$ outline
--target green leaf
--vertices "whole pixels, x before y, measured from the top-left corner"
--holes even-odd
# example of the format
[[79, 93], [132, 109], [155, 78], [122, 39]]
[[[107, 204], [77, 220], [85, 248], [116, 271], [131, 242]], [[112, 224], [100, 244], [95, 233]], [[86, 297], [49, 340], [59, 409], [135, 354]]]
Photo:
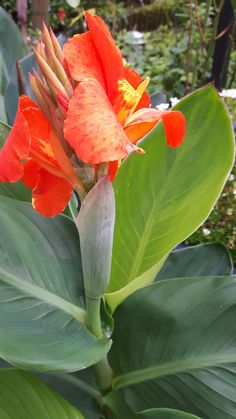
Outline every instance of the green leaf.
[[187, 132], [183, 145], [174, 150], [167, 147], [162, 124], [158, 124], [144, 139], [140, 144], [145, 151], [145, 155], [134, 153], [123, 162], [119, 170], [114, 186], [116, 197], [116, 219], [112, 268], [110, 285], [106, 297], [109, 304], [113, 309], [133, 291], [152, 282], [171, 249], [191, 234], [207, 217], [219, 195], [232, 166], [234, 157], [234, 139], [231, 121], [223, 103], [213, 87], [207, 86], [184, 98], [176, 107], [184, 113], [187, 121]]
[[55, 392], [50, 389], [33, 375], [26, 372], [14, 369], [0, 370], [0, 415], [1, 419], [30, 419], [34, 418], [41, 419], [83, 419], [84, 417], [79, 411]]
[[236, 418], [236, 324], [235, 320], [236, 310], [236, 277], [208, 277], [206, 278], [184, 278], [160, 281], [138, 291], [124, 302], [118, 309], [115, 315], [115, 331], [113, 337], [113, 344], [109, 355], [109, 359], [114, 372], [114, 379], [113, 384], [115, 392], [119, 392], [131, 409], [136, 412], [151, 408], [169, 408], [186, 411], [206, 419], [229, 419]]
[[[135, 415], [126, 401], [121, 392], [117, 391], [109, 393], [104, 397], [104, 402], [106, 406], [107, 406], [114, 415], [114, 419], [121, 419], [125, 418], [134, 419]], [[112, 418], [113, 419], [113, 416], [111, 416]]]
[[23, 47], [22, 37], [19, 29], [8, 13], [0, 6], [0, 54], [1, 58], [0, 60], [3, 67], [3, 74], [4, 80], [5, 85], [9, 81], [10, 73], [12, 69], [15, 65], [16, 60], [22, 57], [24, 52]]
[[110, 342], [105, 339], [98, 340], [91, 334], [85, 326], [85, 313], [83, 309], [83, 285], [78, 234], [74, 224], [68, 217], [61, 216], [50, 219], [39, 217], [28, 204], [2, 197], [0, 201], [0, 229], [1, 233], [0, 244], [0, 356], [13, 364], [23, 368], [39, 371], [72, 371], [81, 369], [94, 363], [104, 357], [110, 346]]
[[[28, 202], [31, 202], [31, 193], [30, 189], [25, 186], [20, 180], [19, 182], [13, 183], [6, 183], [0, 182], [0, 198], [1, 200], [1, 196], [9, 197], [15, 199]], [[10, 132], [11, 128], [10, 126], [5, 123], [1, 121], [0, 122], [0, 150], [3, 145]]]
[[[14, 66], [10, 75], [10, 77], [4, 93], [5, 105], [6, 111], [10, 125], [13, 125], [18, 106], [19, 91], [18, 90], [18, 82], [16, 69]], [[37, 64], [36, 59], [32, 51], [19, 61], [19, 64], [26, 81], [26, 89], [27, 95], [33, 98], [32, 90], [30, 85], [29, 78], [29, 72], [31, 72], [33, 68], [37, 68]]]
[[91, 299], [98, 299], [102, 297], [109, 283], [111, 262], [115, 216], [115, 204], [113, 188], [111, 183], [107, 177], [102, 177], [87, 195], [82, 203], [79, 214], [76, 220], [76, 224], [79, 231], [85, 291], [87, 297]]
[[140, 419], [200, 419], [200, 418], [196, 416], [182, 411], [170, 409], [149, 409], [144, 411], [137, 414], [136, 417]]
[[157, 276], [156, 280], [184, 277], [218, 276], [225, 275], [229, 275], [233, 273], [233, 263], [229, 252], [223, 244], [219, 243], [207, 243], [189, 247], [174, 251], [170, 254], [163, 267]]
[[101, 404], [101, 394], [96, 384], [95, 378], [91, 368], [71, 374], [59, 374], [55, 375], [51, 374], [40, 374], [39, 376], [41, 380], [52, 388], [64, 398], [80, 410], [84, 417], [90, 419], [98, 419], [101, 415], [100, 402]]
[[0, 148], [4, 146], [5, 141], [9, 134], [11, 129], [11, 127], [3, 121], [0, 121]]

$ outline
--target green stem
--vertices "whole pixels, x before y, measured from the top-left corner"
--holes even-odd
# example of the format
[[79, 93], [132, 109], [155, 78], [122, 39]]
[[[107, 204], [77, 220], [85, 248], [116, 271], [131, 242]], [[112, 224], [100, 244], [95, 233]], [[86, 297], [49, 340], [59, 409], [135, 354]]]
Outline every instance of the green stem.
[[[86, 296], [86, 305], [87, 321], [87, 325], [95, 336], [100, 339], [103, 338], [103, 334], [101, 322], [100, 311], [101, 298], [96, 299]], [[101, 390], [104, 395], [111, 389], [112, 379], [112, 371], [107, 359], [106, 357], [93, 366], [93, 368], [98, 386]]]
[[101, 390], [103, 395], [104, 395], [111, 390], [112, 384], [112, 379], [113, 373], [111, 368], [108, 362], [107, 357], [106, 357], [93, 366], [94, 370], [97, 383], [97, 384]]
[[96, 337], [100, 339], [103, 338], [102, 326], [101, 325], [100, 310], [101, 298], [95, 299], [86, 296], [86, 302], [87, 322], [88, 326], [92, 332]]

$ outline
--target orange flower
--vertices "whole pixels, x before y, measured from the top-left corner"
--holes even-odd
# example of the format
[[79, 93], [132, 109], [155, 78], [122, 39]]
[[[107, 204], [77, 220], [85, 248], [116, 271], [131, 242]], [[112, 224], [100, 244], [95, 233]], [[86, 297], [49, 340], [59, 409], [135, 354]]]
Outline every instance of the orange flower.
[[42, 79], [35, 72], [30, 77], [31, 86], [38, 105], [26, 96], [21, 96], [15, 122], [10, 134], [0, 153], [0, 182], [14, 182], [20, 179], [32, 190], [32, 202], [35, 209], [42, 215], [51, 216], [58, 214], [66, 207], [74, 188], [82, 199], [97, 178], [95, 170], [108, 173], [111, 179], [115, 177], [118, 167], [118, 162], [125, 158], [132, 151], [143, 152], [135, 143], [147, 133], [161, 118], [164, 125], [168, 146], [177, 147], [183, 142], [185, 128], [185, 118], [179, 111], [160, 111], [149, 108], [150, 98], [145, 92], [149, 79], [144, 80], [131, 68], [124, 66], [121, 52], [116, 46], [107, 27], [100, 18], [87, 12], [86, 15], [89, 31], [81, 35], [76, 35], [65, 44], [63, 53], [53, 32], [43, 28], [43, 40], [38, 43], [35, 52]]
[[[70, 72], [73, 78], [78, 84], [73, 93], [73, 97], [70, 101], [64, 125], [64, 134], [67, 141], [76, 152], [80, 159], [88, 163], [96, 163], [116, 161], [124, 158], [133, 150], [143, 152], [134, 144], [154, 127], [159, 120], [163, 120], [168, 146], [177, 147], [183, 142], [185, 131], [185, 119], [182, 113], [177, 111], [162, 111], [148, 108], [150, 101], [149, 97], [145, 92], [149, 79], [142, 81], [141, 77], [131, 68], [124, 66], [121, 52], [116, 46], [103, 20], [86, 12], [86, 19], [90, 31], [80, 35], [76, 35], [65, 44], [64, 51]], [[114, 178], [115, 172], [113, 163], [112, 168]]]
[[19, 100], [19, 105], [14, 125], [5, 144], [0, 152], [0, 182], [15, 182], [21, 179], [28, 187], [32, 189], [32, 203], [34, 208], [41, 214], [45, 216], [52, 216], [63, 211], [71, 196], [73, 188], [83, 193], [83, 185], [77, 177], [56, 133], [44, 115], [34, 102], [26, 96], [21, 96]]

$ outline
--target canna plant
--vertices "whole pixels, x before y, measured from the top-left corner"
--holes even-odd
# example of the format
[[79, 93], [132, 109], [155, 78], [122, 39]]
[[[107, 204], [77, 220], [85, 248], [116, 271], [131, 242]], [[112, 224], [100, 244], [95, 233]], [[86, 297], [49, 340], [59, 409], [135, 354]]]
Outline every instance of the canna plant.
[[99, 17], [86, 12], [88, 31], [69, 39], [62, 50], [54, 34], [44, 26], [42, 39], [34, 49], [39, 71], [33, 70], [29, 77], [34, 98], [21, 95], [13, 128], [1, 122], [0, 187], [1, 238], [0, 243], [0, 356], [4, 360], [0, 374], [0, 418], [125, 418], [236, 418], [235, 329], [236, 284], [229, 255], [223, 246], [215, 245], [192, 248], [170, 254], [171, 250], [195, 230], [209, 214], [223, 187], [233, 163], [234, 141], [231, 123], [226, 109], [213, 86], [207, 86], [186, 97], [171, 111], [152, 110], [146, 89], [149, 82], [126, 65], [105, 24]]

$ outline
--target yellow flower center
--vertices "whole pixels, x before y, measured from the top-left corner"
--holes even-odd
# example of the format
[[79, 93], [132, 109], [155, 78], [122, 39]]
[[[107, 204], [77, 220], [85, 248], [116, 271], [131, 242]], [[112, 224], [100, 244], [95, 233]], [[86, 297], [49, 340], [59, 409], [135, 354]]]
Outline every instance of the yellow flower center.
[[118, 93], [116, 98], [115, 103], [113, 108], [116, 113], [119, 120], [122, 124], [124, 124], [128, 116], [133, 113], [149, 83], [150, 79], [146, 78], [137, 88], [136, 90], [132, 87], [128, 81], [124, 79], [120, 79], [118, 82]]

